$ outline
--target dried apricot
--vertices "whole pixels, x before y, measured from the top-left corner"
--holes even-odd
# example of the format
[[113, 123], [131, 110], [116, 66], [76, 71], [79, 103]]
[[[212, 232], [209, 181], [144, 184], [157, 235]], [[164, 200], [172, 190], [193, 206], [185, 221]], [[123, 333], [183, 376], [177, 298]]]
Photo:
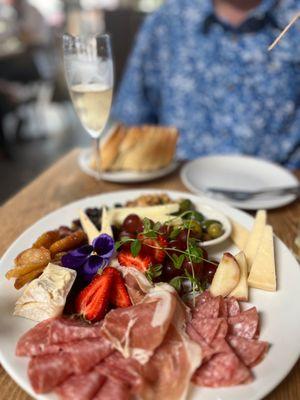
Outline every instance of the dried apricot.
[[49, 231], [42, 234], [34, 243], [32, 247], [36, 248], [40, 248], [43, 247], [47, 249], [55, 242], [60, 239], [60, 234], [58, 230], [52, 230], [54, 231]]
[[55, 256], [57, 253], [64, 252], [74, 249], [86, 243], [87, 241], [87, 236], [82, 230], [78, 230], [70, 235], [63, 238], [57, 241], [50, 246], [50, 251], [52, 256]]

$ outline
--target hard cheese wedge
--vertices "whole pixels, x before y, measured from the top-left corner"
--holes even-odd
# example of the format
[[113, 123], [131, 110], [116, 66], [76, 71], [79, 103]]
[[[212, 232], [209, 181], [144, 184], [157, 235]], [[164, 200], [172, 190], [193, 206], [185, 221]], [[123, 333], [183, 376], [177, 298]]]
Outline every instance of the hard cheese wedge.
[[248, 299], [248, 284], [247, 280], [248, 274], [248, 270], [247, 263], [245, 255], [243, 251], [240, 251], [235, 257], [240, 269], [240, 279], [238, 284], [229, 295], [230, 296], [237, 298], [239, 300], [243, 301], [247, 301]]
[[111, 236], [112, 238], [113, 236], [113, 234], [111, 226], [111, 218], [108, 212], [106, 207], [104, 206], [102, 209], [101, 229], [101, 234], [106, 234]]
[[250, 232], [250, 231], [246, 229], [246, 228], [235, 221], [231, 219], [232, 230], [231, 234], [231, 238], [235, 245], [241, 250], [245, 248]]
[[274, 253], [273, 230], [271, 226], [267, 225], [264, 230], [258, 250], [251, 268], [250, 273], [248, 279], [248, 284], [252, 287], [261, 289], [269, 291], [276, 291], [276, 273]]
[[266, 224], [266, 211], [264, 210], [259, 210], [256, 215], [253, 228], [250, 234], [244, 250], [248, 266], [248, 272], [249, 272], [253, 263], [257, 251], [260, 244], [261, 240]]
[[86, 234], [87, 234], [89, 243], [90, 245], [94, 239], [100, 235], [100, 232], [89, 218], [85, 213], [84, 211], [80, 210], [79, 214], [80, 216], [80, 221], [83, 229]]

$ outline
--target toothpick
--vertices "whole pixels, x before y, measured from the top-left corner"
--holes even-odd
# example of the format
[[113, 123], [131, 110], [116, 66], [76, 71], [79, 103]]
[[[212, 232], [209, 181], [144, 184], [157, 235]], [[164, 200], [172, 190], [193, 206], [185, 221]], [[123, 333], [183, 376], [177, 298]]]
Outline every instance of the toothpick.
[[268, 47], [268, 51], [271, 51], [279, 42], [282, 38], [296, 21], [300, 18], [300, 11], [299, 13], [295, 15], [289, 23], [279, 35], [272, 44]]

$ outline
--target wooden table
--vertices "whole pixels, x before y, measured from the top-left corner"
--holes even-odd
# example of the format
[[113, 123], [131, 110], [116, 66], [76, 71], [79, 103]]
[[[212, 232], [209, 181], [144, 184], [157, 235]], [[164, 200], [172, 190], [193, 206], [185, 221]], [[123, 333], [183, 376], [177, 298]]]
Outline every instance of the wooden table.
[[[75, 200], [86, 196], [130, 188], [128, 185], [111, 183], [99, 182], [85, 175], [79, 170], [76, 160], [79, 150], [74, 150], [55, 164], [1, 207], [0, 212], [1, 229], [0, 254], [29, 226], [47, 213]], [[286, 207], [275, 210], [268, 213], [269, 222], [273, 225], [276, 235], [280, 238], [291, 248], [299, 226], [300, 218], [300, 202], [298, 201]], [[288, 376], [266, 399], [271, 400], [293, 400], [300, 399], [300, 361]], [[26, 400], [30, 399], [7, 374], [0, 366], [0, 399], [11, 400]], [[168, 177], [149, 183], [134, 185], [134, 188], [148, 188], [169, 189], [186, 191], [176, 171]], [[288, 335], [292, 335], [292, 332], [286, 332], [288, 341]], [[299, 179], [300, 179], [300, 171], [296, 172]], [[280, 365], [274, 365], [274, 368], [280, 368]]]

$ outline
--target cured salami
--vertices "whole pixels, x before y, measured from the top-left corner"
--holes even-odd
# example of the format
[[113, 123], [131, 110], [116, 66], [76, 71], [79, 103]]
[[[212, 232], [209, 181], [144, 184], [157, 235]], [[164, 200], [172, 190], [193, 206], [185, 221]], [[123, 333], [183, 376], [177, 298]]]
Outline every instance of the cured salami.
[[129, 400], [131, 397], [129, 387], [124, 384], [125, 383], [120, 382], [116, 382], [110, 379], [106, 379], [105, 383], [103, 385], [99, 391], [93, 398], [93, 400]]
[[247, 339], [253, 339], [257, 335], [259, 327], [259, 319], [257, 311], [255, 307], [249, 309], [240, 313], [235, 316], [228, 318], [229, 329], [229, 333], [235, 336], [239, 336], [243, 337]]
[[232, 386], [248, 382], [253, 378], [250, 371], [238, 358], [233, 352], [229, 353], [228, 352], [224, 353], [220, 353], [215, 355], [207, 362], [198, 368], [192, 380], [199, 386], [212, 387], [221, 387]]
[[209, 318], [211, 319], [205, 318], [197, 318], [199, 319], [194, 318], [191, 323], [198, 333], [203, 337], [205, 341], [209, 344], [212, 342], [215, 337], [225, 337], [227, 333], [228, 326], [226, 320], [223, 318]]
[[224, 302], [227, 306], [227, 315], [228, 317], [232, 317], [238, 315], [240, 312], [240, 307], [239, 303], [235, 298], [231, 297], [224, 299]]
[[93, 369], [92, 371], [86, 374], [82, 374], [77, 376], [72, 376], [54, 390], [61, 400], [92, 400], [101, 387], [104, 383], [106, 379], [97, 369]]
[[16, 347], [16, 356], [31, 356], [40, 354], [44, 353], [46, 348], [50, 344], [48, 339], [49, 335], [49, 329], [51, 324], [53, 320], [49, 319], [43, 321], [39, 323], [34, 327], [25, 333], [19, 340]]
[[251, 339], [247, 339], [242, 337], [236, 336], [232, 336], [228, 336], [228, 341], [233, 349], [234, 349], [237, 355], [243, 362], [247, 366], [252, 367], [259, 363], [263, 358], [268, 350], [269, 346], [267, 342], [260, 341]]
[[48, 355], [43, 355], [32, 358], [29, 363], [28, 370], [28, 376], [30, 380], [32, 386], [36, 393], [45, 393], [50, 391], [57, 386], [66, 380], [73, 372], [73, 368], [69, 358], [67, 354], [60, 355], [54, 354]]
[[98, 323], [93, 325], [88, 324], [83, 321], [76, 320], [63, 318], [57, 318], [52, 321], [49, 328], [49, 343], [53, 344], [70, 342], [71, 341], [89, 338], [94, 338], [101, 337], [101, 328], [102, 324]]
[[200, 318], [218, 318], [220, 311], [220, 309], [222, 297], [220, 296], [213, 298], [214, 297], [209, 298], [209, 297], [203, 295], [202, 300], [202, 302], [200, 298], [199, 302], [197, 302], [196, 307], [193, 311], [193, 318], [199, 319]]
[[190, 322], [187, 326], [187, 332], [190, 338], [194, 341], [200, 345], [202, 352], [202, 361], [203, 363], [210, 359], [211, 357], [215, 352], [207, 343], [203, 338], [195, 329], [191, 323]]

